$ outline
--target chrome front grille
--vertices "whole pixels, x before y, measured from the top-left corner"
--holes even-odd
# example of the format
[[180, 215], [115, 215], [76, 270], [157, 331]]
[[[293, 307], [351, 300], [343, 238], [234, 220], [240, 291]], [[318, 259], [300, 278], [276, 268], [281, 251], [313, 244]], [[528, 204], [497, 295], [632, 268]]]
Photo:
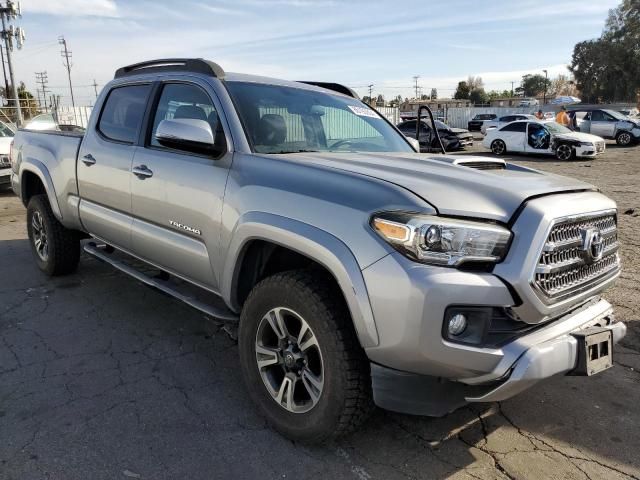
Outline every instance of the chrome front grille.
[[[620, 269], [618, 253], [617, 225], [615, 212], [610, 212], [579, 216], [561, 220], [553, 226], [544, 245], [535, 271], [534, 284], [535, 289], [549, 299], [557, 300], [585, 290], [613, 275]], [[602, 253], [600, 257], [590, 254], [589, 244], [584, 237], [599, 232], [602, 243]]]
[[0, 155], [0, 168], [6, 168], [11, 166], [9, 156], [5, 155]]

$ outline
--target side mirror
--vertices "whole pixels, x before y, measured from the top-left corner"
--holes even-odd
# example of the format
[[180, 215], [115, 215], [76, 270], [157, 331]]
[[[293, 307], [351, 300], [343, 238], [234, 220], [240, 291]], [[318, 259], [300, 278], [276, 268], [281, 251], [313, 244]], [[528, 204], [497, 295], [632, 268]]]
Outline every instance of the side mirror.
[[209, 154], [216, 155], [222, 153], [222, 147], [215, 145], [213, 132], [209, 123], [205, 120], [195, 119], [182, 118], [178, 119], [172, 119], [162, 120], [157, 128], [155, 136], [158, 142], [162, 145], [169, 148], [197, 153]]
[[414, 138], [410, 137], [406, 137], [407, 141], [409, 142], [416, 152], [420, 153], [420, 144], [418, 140]]

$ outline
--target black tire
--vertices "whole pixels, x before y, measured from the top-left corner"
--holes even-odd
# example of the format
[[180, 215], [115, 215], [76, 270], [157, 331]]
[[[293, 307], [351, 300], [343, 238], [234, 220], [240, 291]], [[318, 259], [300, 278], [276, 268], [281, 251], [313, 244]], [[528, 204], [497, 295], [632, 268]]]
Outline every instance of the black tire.
[[576, 158], [576, 152], [574, 148], [570, 145], [566, 143], [562, 143], [557, 146], [555, 153], [558, 160], [567, 161], [572, 160]]
[[[64, 275], [74, 272], [77, 268], [80, 256], [80, 237], [78, 232], [65, 228], [54, 216], [46, 195], [35, 195], [29, 201], [27, 209], [27, 230], [32, 250], [38, 267], [45, 273], [50, 276]], [[40, 235], [36, 226], [38, 222], [34, 222], [35, 216], [44, 229], [47, 247], [46, 255], [42, 255], [36, 246], [36, 240]]]
[[624, 147], [631, 145], [633, 142], [633, 137], [631, 133], [627, 131], [621, 131], [617, 133], [616, 137], [616, 141], [617, 145]]
[[498, 156], [504, 155], [507, 151], [505, 142], [503, 140], [497, 139], [498, 140], [494, 140], [491, 144], [491, 149], [494, 154]]
[[[283, 435], [292, 440], [313, 443], [322, 442], [351, 432], [363, 423], [374, 409], [372, 398], [370, 371], [368, 360], [357, 340], [346, 305], [336, 286], [322, 273], [315, 273], [305, 270], [294, 270], [268, 277], [254, 287], [244, 305], [241, 315], [238, 338], [241, 369], [250, 395], [270, 424]], [[256, 343], [260, 323], [267, 313], [278, 307], [289, 309], [300, 315], [313, 331], [322, 356], [324, 384], [316, 404], [304, 413], [293, 412], [278, 403], [266, 386], [257, 364]]]

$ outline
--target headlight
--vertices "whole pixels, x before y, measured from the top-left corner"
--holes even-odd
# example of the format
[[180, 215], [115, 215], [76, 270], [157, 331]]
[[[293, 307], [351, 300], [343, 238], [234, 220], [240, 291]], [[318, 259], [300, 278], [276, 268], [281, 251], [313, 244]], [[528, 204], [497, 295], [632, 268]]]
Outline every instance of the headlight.
[[590, 147], [595, 147], [595, 144], [592, 142], [581, 142], [580, 144], [581, 146]]
[[446, 266], [457, 266], [466, 262], [485, 262], [496, 263], [504, 258], [511, 236], [511, 231], [498, 225], [426, 215], [398, 213], [384, 213], [375, 215], [371, 221], [373, 229], [395, 248], [414, 260], [430, 264]]

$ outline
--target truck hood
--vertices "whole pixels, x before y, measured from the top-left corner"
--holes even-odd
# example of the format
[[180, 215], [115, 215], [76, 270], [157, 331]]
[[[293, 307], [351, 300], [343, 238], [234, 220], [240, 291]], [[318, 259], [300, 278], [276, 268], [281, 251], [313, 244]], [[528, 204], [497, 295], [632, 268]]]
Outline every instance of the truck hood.
[[[584, 190], [596, 190], [595, 186], [572, 179], [511, 164], [502, 165], [493, 157], [407, 153], [351, 153], [315, 152], [266, 156], [342, 170], [372, 177], [398, 185], [412, 192], [436, 208], [440, 214], [489, 219], [506, 223], [525, 200], [531, 197], [554, 193]], [[496, 169], [478, 169], [486, 166], [491, 162]]]

